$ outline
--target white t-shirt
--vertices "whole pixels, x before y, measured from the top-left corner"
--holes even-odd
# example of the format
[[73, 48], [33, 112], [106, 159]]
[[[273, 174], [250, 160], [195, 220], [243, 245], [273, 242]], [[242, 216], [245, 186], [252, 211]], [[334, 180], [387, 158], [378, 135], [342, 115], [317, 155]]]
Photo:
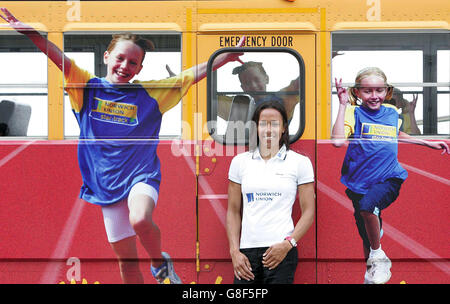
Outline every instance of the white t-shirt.
[[253, 152], [247, 152], [239, 154], [233, 158], [229, 170], [229, 180], [241, 185], [243, 200], [243, 211], [240, 244], [240, 248], [247, 248], [268, 247], [283, 240], [287, 236], [291, 235], [294, 229], [292, 218], [292, 209], [296, 196], [298, 185], [307, 183], [314, 182], [314, 173], [312, 164], [308, 157], [299, 154], [291, 150], [287, 151], [284, 145], [275, 156], [266, 162], [261, 158], [258, 148]]

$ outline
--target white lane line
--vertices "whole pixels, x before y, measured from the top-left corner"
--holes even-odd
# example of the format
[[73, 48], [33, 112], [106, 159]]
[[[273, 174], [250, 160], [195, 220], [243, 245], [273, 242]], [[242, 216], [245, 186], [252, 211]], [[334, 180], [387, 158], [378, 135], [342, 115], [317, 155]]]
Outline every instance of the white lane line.
[[[430, 250], [400, 231], [384, 221], [383, 222], [383, 229], [385, 232], [386, 236], [388, 236], [405, 248], [420, 258], [428, 261], [435, 266], [447, 274], [450, 274], [450, 266], [448, 262], [440, 262], [439, 260], [443, 261], [445, 259]], [[337, 202], [346, 209], [353, 213], [353, 206], [348, 198], [322, 183], [323, 182], [317, 182], [318, 189]]]
[[66, 258], [74, 237], [76, 231], [78, 227], [83, 210], [86, 203], [79, 198], [78, 197], [75, 201], [61, 233], [51, 256], [47, 266], [44, 271], [40, 281], [41, 284], [52, 284], [57, 283], [56, 280], [60, 274], [60, 270], [63, 262], [57, 260], [62, 258]]

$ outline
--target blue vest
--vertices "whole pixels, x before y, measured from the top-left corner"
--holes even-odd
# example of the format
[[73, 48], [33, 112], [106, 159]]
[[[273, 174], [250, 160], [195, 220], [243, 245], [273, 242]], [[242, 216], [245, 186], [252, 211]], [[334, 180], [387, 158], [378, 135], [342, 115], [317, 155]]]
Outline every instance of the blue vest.
[[382, 105], [378, 111], [372, 111], [363, 107], [356, 107], [354, 111], [354, 123], [352, 136], [349, 138], [350, 142], [346, 153], [341, 171], [341, 182], [351, 190], [357, 193], [365, 194], [372, 185], [382, 182], [390, 178], [398, 178], [404, 180], [408, 177], [407, 171], [398, 163], [398, 127], [399, 115], [394, 108]]
[[125, 198], [133, 184], [143, 182], [150, 184], [158, 191], [161, 178], [160, 163], [156, 153], [162, 116], [157, 101], [149, 95], [145, 89], [139, 84], [129, 84], [125, 86], [111, 84], [103, 78], [96, 77], [89, 80], [84, 90], [83, 105], [80, 112], [73, 111], [80, 126], [80, 139], [78, 147], [78, 157], [83, 183], [79, 196], [88, 202], [100, 205], [105, 205], [117, 202]]

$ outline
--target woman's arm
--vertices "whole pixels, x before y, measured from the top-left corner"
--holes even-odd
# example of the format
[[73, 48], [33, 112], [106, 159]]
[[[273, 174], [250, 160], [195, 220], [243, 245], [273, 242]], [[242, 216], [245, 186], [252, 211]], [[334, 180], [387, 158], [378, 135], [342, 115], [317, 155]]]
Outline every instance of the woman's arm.
[[301, 216], [294, 229], [294, 231], [291, 237], [298, 241], [302, 238], [309, 229], [312, 224], [314, 220], [315, 208], [315, 201], [314, 182], [303, 184], [298, 186], [299, 200], [301, 211]]
[[408, 143], [420, 145], [428, 147], [433, 149], [440, 150], [442, 149], [444, 151], [440, 154], [446, 154], [444, 153], [450, 154], [450, 150], [448, 145], [446, 142], [442, 141], [433, 141], [425, 140], [413, 137], [408, 134], [401, 131], [400, 132], [399, 130], [398, 141]]
[[[305, 235], [314, 221], [315, 207], [315, 203], [314, 182], [303, 184], [298, 186], [299, 200], [301, 211], [301, 216], [295, 227], [291, 237], [297, 242]], [[263, 265], [271, 269], [275, 268], [283, 261], [287, 254], [292, 248], [292, 246], [289, 241], [285, 240], [285, 241], [273, 245], [263, 254]]]
[[63, 63], [64, 65], [64, 72], [66, 77], [69, 75], [71, 64], [70, 60], [56, 45], [49, 41], [33, 28], [21, 22], [10, 13], [8, 9], [4, 8], [0, 8], [0, 10], [4, 15], [0, 13], [0, 17], [10, 24], [8, 25], [18, 32], [26, 36], [45, 54], [54, 62], [61, 71], [63, 70]]
[[238, 279], [253, 280], [254, 278], [249, 260], [239, 249], [241, 225], [242, 218], [241, 215], [241, 208], [242, 204], [241, 197], [241, 185], [230, 181], [228, 188], [228, 207], [226, 221], [226, 227], [232, 261], [235, 275]]

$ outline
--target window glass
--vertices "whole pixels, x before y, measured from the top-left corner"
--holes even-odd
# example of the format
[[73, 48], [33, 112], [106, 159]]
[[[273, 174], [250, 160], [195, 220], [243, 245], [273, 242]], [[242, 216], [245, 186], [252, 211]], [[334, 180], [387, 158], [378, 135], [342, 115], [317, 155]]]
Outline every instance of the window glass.
[[439, 134], [450, 134], [450, 50], [437, 50], [437, 81], [439, 84], [443, 83], [443, 84], [447, 83], [447, 86], [439, 86], [438, 89], [437, 104], [438, 120], [438, 124], [437, 128]]
[[14, 35], [5, 35], [0, 37], [0, 40], [5, 40], [5, 44], [0, 47], [0, 59], [2, 70], [0, 74], [0, 123], [7, 124], [9, 132], [6, 135], [13, 136], [26, 136], [47, 137], [48, 133], [47, 70], [47, 57], [40, 52], [33, 51], [34, 46], [23, 39], [18, 38]]
[[343, 32], [333, 33], [332, 66], [333, 92], [332, 101], [332, 120], [335, 121], [338, 107], [338, 100], [334, 86], [334, 78], [342, 78], [343, 86], [348, 87], [353, 85], [358, 71], [366, 67], [372, 66], [379, 67], [386, 75], [389, 83], [395, 87], [393, 99], [387, 102], [396, 105], [403, 123], [401, 130], [412, 135], [450, 135], [449, 116], [450, 109], [449, 100], [450, 73], [449, 68], [450, 61], [449, 44], [449, 35], [444, 33], [409, 33], [351, 32]]
[[[175, 75], [181, 73], [181, 52], [147, 52], [143, 65], [144, 67], [137, 78], [141, 80], [162, 79], [169, 77], [169, 73], [166, 67], [166, 64]], [[181, 136], [182, 104], [180, 101], [177, 105], [162, 115], [162, 120], [160, 134], [161, 137], [168, 136]]]
[[[174, 74], [179, 74], [181, 71], [181, 41], [179, 35], [151, 35], [137, 33], [143, 38], [151, 40], [155, 46], [155, 51], [147, 52], [143, 62], [143, 67], [139, 74], [134, 77], [130, 82], [134, 80], [146, 81], [164, 79]], [[103, 61], [104, 54], [112, 38], [112, 34], [87, 34], [71, 33], [65, 35], [65, 51], [67, 56], [75, 60], [78, 66], [86, 70], [99, 77], [106, 77], [106, 66]], [[181, 136], [182, 104], [180, 102], [162, 116], [161, 128], [159, 133], [160, 137], [177, 137]], [[66, 137], [75, 136], [79, 136], [79, 127], [70, 105], [69, 98], [65, 93], [65, 121], [64, 123], [65, 129], [64, 133]]]
[[[68, 95], [65, 93], [64, 100], [64, 136], [79, 136], [79, 127], [75, 117], [72, 111]], [[95, 69], [94, 52], [66, 52], [67, 56], [72, 59], [85, 69], [91, 73], [94, 74]]]
[[[410, 84], [418, 84], [423, 82], [423, 73], [422, 62], [423, 52], [419, 51], [345, 51], [333, 59], [332, 79], [342, 79], [343, 84], [347, 87], [353, 85], [358, 71], [368, 66], [372, 66], [379, 67], [386, 75], [388, 79], [388, 83], [395, 87], [393, 99], [388, 102], [397, 105], [399, 114], [404, 117], [407, 134], [418, 134], [417, 129], [411, 131], [411, 117], [422, 122], [423, 118], [423, 92], [422, 87], [412, 86]], [[332, 112], [333, 122], [336, 118], [339, 103], [337, 95], [333, 93], [332, 104]], [[417, 100], [415, 110], [412, 114], [408, 112], [412, 108], [411, 103], [417, 95]], [[423, 131], [423, 125], [417, 126], [422, 134]]]
[[[212, 137], [221, 143], [230, 144], [248, 144], [248, 138], [251, 126], [250, 122], [254, 111], [257, 105], [268, 100], [274, 100], [284, 105], [288, 116], [289, 124], [289, 133], [292, 139], [301, 135], [302, 130], [302, 115], [304, 115], [304, 103], [299, 101], [304, 97], [303, 86], [304, 77], [301, 57], [297, 53], [283, 52], [267, 52], [254, 50], [245, 52], [240, 58], [243, 63], [231, 62], [214, 72], [209, 71], [211, 76], [208, 80], [209, 97], [208, 102], [208, 128]], [[215, 55], [210, 61], [214, 61]]]

